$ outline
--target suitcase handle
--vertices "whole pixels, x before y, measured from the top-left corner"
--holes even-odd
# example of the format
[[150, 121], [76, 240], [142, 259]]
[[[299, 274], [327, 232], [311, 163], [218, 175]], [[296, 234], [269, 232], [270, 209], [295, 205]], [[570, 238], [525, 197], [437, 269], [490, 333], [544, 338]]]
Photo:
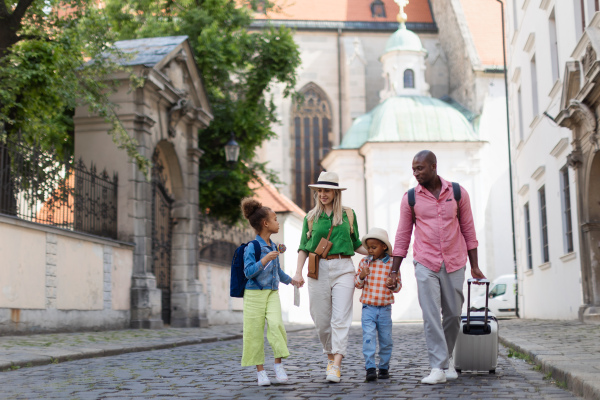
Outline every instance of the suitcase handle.
[[467, 324], [466, 329], [468, 333], [470, 330], [470, 312], [471, 306], [470, 299], [471, 283], [482, 284], [486, 284], [486, 293], [485, 310], [484, 325], [484, 329], [486, 329], [488, 322], [488, 309], [489, 291], [490, 281], [487, 279], [478, 279], [470, 278], [467, 280], [468, 286], [468, 296], [467, 319]]

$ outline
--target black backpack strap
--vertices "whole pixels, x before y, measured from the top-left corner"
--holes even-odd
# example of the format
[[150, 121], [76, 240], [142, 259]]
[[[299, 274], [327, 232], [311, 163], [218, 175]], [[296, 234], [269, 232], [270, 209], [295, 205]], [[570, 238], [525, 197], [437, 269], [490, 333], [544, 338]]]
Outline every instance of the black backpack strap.
[[416, 202], [415, 195], [415, 188], [410, 188], [407, 193], [408, 197], [408, 202], [411, 209], [412, 217], [413, 224], [416, 224], [416, 217], [415, 213], [414, 208]]
[[[252, 243], [254, 245], [255, 255], [256, 262], [259, 262], [261, 258], [261, 248], [260, 244], [257, 240], [253, 240]], [[263, 290], [263, 288], [258, 282], [256, 279], [257, 278], [253, 278], [254, 283], [261, 289], [259, 290]]]
[[460, 209], [461, 191], [460, 186], [457, 182], [452, 182], [452, 186], [453, 190], [454, 198], [457, 204], [457, 220], [458, 218], [460, 224]]

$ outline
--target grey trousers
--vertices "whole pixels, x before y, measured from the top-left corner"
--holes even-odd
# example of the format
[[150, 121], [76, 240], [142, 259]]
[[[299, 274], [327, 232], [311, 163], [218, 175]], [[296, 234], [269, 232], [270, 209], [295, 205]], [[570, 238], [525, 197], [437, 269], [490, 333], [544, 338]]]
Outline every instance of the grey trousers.
[[464, 300], [463, 288], [465, 273], [465, 267], [448, 274], [443, 263], [439, 272], [434, 272], [421, 264], [415, 261], [415, 273], [418, 289], [418, 297], [423, 315], [425, 335], [431, 369], [436, 368], [444, 369], [448, 368], [449, 359], [452, 355], [459, 331], [460, 325], [460, 317]]

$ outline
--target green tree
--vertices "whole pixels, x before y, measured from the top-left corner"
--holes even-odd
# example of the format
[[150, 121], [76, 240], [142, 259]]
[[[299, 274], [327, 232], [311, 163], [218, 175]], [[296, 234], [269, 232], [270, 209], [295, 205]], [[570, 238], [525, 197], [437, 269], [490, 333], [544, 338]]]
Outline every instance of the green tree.
[[[275, 136], [270, 125], [278, 123], [270, 91], [274, 82], [282, 84], [285, 96], [293, 95], [296, 82], [296, 70], [300, 63], [300, 55], [290, 29], [272, 27], [258, 31], [249, 31], [253, 13], [259, 6], [267, 12], [274, 7], [270, 2], [254, 0], [184, 0], [177, 2], [170, 0], [106, 0], [106, 10], [114, 30], [118, 33], [119, 39], [126, 39], [174, 35], [187, 35], [195, 52], [195, 60], [202, 75], [215, 117], [209, 128], [199, 132], [199, 147], [205, 152], [200, 161], [200, 171], [231, 171], [200, 184], [200, 205], [212, 215], [232, 224], [239, 220], [241, 214], [239, 205], [242, 198], [252, 194], [247, 184], [261, 173], [273, 182], [278, 178], [262, 163], [255, 162], [256, 150], [267, 140]], [[241, 145], [240, 161], [232, 170], [226, 165], [224, 146], [230, 138], [230, 132], [235, 132], [236, 141]]]
[[92, 112], [104, 117], [111, 125], [111, 133], [115, 142], [137, 161], [139, 168], [147, 169], [148, 161], [138, 154], [136, 142], [128, 136], [114, 113], [114, 105], [108, 100], [115, 83], [104, 78], [123, 67], [112, 61], [119, 56], [111, 46], [115, 36], [110, 32], [107, 18], [94, 0], [0, 0], [0, 136], [11, 136], [20, 131], [26, 140], [47, 149], [54, 148], [62, 157], [71, 154], [73, 149], [73, 111], [78, 105], [87, 104]]

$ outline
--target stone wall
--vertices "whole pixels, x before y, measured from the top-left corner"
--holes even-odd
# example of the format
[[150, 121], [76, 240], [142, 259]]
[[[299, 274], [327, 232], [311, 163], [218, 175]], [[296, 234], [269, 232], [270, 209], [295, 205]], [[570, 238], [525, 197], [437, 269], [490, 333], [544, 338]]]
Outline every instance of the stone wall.
[[129, 244], [33, 223], [10, 217], [0, 216], [0, 257], [2, 264], [0, 271], [0, 333], [26, 333], [99, 329], [121, 329], [129, 326], [130, 310], [130, 294], [133, 259], [133, 246]]
[[454, 99], [474, 113], [480, 113], [482, 105], [477, 100], [477, 91], [475, 69], [482, 69], [481, 63], [477, 53], [459, 0], [432, 0], [432, 7], [439, 30], [438, 39], [444, 51], [448, 66], [449, 76], [449, 96]]

